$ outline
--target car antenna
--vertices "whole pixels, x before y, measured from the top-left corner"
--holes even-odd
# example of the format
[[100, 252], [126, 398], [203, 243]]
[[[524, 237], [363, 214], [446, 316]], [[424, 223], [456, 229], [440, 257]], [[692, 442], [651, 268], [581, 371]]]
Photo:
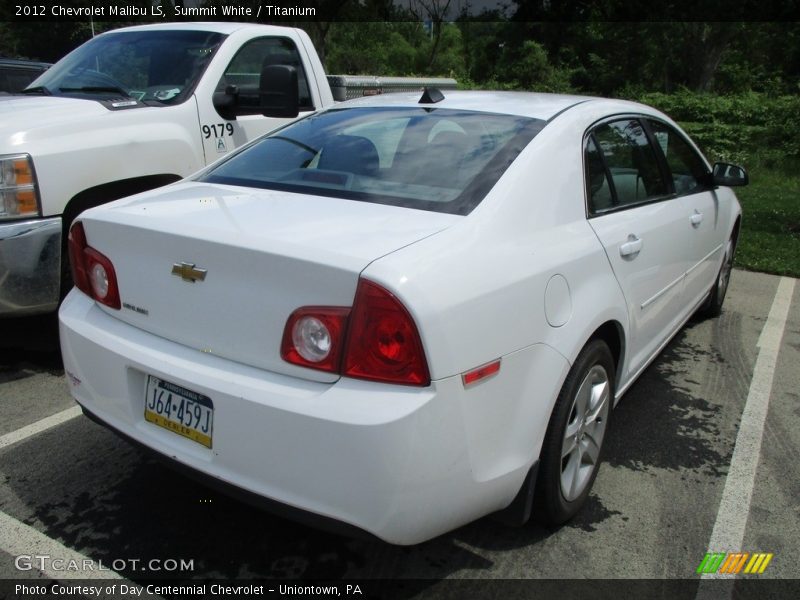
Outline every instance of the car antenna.
[[439, 89], [434, 87], [425, 87], [423, 93], [423, 94], [418, 103], [423, 104], [428, 104], [437, 103], [445, 99], [445, 97]]

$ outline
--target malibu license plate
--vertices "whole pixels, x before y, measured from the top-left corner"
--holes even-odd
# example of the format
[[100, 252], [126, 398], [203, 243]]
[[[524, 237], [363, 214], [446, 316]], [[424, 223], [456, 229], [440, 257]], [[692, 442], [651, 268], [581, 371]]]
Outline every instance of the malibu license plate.
[[210, 398], [153, 376], [148, 376], [144, 414], [145, 420], [210, 448], [212, 447], [213, 413], [213, 404]]

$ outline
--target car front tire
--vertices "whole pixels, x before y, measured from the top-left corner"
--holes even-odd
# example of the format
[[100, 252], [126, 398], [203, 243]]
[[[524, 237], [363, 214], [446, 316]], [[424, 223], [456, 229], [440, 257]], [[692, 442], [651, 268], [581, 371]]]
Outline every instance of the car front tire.
[[569, 372], [557, 399], [548, 427], [542, 449], [539, 475], [536, 488], [535, 505], [537, 519], [547, 525], [559, 525], [571, 519], [580, 509], [587, 499], [598, 470], [614, 397], [615, 364], [607, 343], [597, 339], [589, 342], [581, 352]]
[[718, 317], [721, 314], [724, 301], [730, 281], [736, 244], [735, 236], [732, 236], [725, 245], [723, 261], [714, 284], [710, 292], [708, 299], [699, 311], [701, 317], [708, 318]]

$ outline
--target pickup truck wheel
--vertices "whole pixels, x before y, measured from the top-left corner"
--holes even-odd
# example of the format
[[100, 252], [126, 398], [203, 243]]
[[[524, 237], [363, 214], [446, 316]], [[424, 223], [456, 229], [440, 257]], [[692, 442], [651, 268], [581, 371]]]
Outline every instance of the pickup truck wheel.
[[724, 256], [718, 275], [706, 301], [701, 308], [699, 312], [702, 317], [707, 318], [712, 318], [720, 315], [730, 280], [735, 252], [735, 237], [732, 236], [725, 245]]
[[537, 519], [548, 525], [558, 525], [572, 518], [585, 502], [598, 471], [614, 395], [615, 366], [612, 355], [606, 343], [600, 340], [592, 340], [583, 349], [570, 370], [556, 402], [543, 445], [535, 498]]

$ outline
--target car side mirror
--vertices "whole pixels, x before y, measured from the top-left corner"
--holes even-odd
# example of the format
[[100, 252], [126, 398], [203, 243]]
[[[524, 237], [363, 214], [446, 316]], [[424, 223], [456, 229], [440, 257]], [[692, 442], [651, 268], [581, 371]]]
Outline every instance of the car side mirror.
[[227, 120], [236, 120], [236, 112], [238, 104], [239, 88], [235, 85], [227, 85], [224, 91], [214, 93], [212, 99], [213, 106], [221, 117]]
[[728, 163], [718, 162], [714, 164], [711, 176], [711, 181], [714, 186], [718, 186], [735, 187], [748, 185], [749, 181], [749, 177], [746, 171], [743, 167]]
[[261, 72], [259, 89], [261, 114], [268, 117], [283, 118], [295, 118], [299, 113], [298, 75], [295, 67], [287, 65], [270, 65], [264, 67]]

